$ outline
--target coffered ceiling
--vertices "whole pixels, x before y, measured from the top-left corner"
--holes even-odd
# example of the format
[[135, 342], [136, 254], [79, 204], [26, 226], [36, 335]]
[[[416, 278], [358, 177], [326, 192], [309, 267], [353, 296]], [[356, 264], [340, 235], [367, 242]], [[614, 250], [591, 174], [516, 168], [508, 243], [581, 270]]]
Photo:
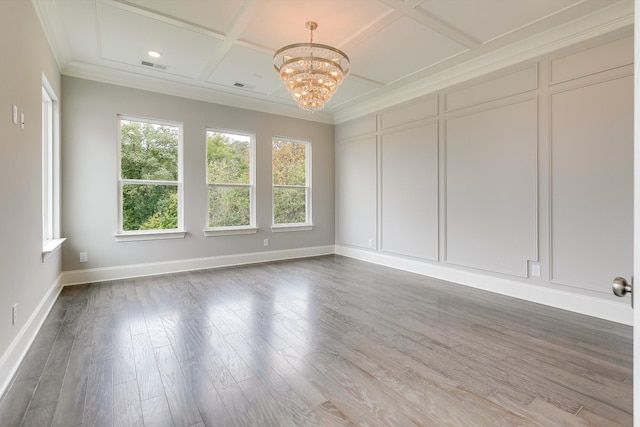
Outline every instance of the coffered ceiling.
[[[633, 22], [633, 0], [57, 0], [32, 0], [63, 74], [251, 109], [333, 123], [397, 101], [410, 98], [581, 40], [630, 27]], [[280, 81], [272, 63], [273, 52], [285, 45], [310, 40], [305, 21], [318, 21], [319, 27], [314, 33], [314, 42], [335, 46], [349, 54], [353, 71], [323, 111], [312, 114], [300, 111]], [[148, 56], [148, 50], [157, 50], [163, 55], [156, 59]]]

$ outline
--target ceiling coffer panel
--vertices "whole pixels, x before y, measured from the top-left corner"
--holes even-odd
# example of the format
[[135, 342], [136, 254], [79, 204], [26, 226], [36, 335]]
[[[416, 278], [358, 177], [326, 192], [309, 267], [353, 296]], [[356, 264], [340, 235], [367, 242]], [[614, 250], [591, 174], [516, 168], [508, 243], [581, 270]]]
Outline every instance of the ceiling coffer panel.
[[377, 32], [352, 49], [351, 56], [353, 73], [371, 80], [388, 84], [422, 70], [441, 61], [466, 51], [465, 47], [433, 31], [414, 20], [407, 17], [402, 17]]
[[177, 1], [175, 0], [128, 0], [127, 2], [153, 12], [157, 14], [166, 16], [183, 22], [188, 23], [223, 34], [229, 31], [235, 19], [240, 12], [245, 2], [244, 0], [226, 0], [222, 1], [200, 0]]
[[246, 27], [240, 35], [241, 39], [253, 44], [266, 47], [274, 51], [289, 44], [309, 41], [309, 32], [305, 27], [306, 21], [313, 21], [318, 23], [318, 28], [314, 32], [314, 42], [342, 48], [349, 39], [393, 10], [377, 0], [324, 0], [320, 2], [316, 0], [271, 0], [265, 2], [265, 6], [262, 10]]
[[497, 0], [465, 1], [462, 8], [460, 3], [449, 0], [428, 0], [417, 7], [425, 12], [461, 29], [471, 36], [479, 40], [483, 43], [518, 29], [561, 11], [584, 0]]
[[274, 69], [272, 63], [272, 56], [270, 53], [236, 45], [232, 47], [218, 66], [209, 77], [208, 82], [229, 86], [234, 86], [235, 83], [242, 83], [245, 85], [244, 89], [249, 89], [255, 92], [266, 94], [270, 94], [282, 87], [282, 84], [277, 73]]
[[[161, 72], [194, 79], [198, 77], [216, 48], [222, 44], [221, 40], [204, 30], [198, 31], [192, 27], [188, 28], [176, 22], [147, 13], [136, 13], [129, 8], [118, 7], [116, 3], [110, 4], [98, 3], [97, 13], [99, 26], [101, 55], [103, 59], [131, 65], [143, 66], [140, 61], [145, 60], [165, 65], [167, 69]], [[157, 50], [163, 54], [161, 58], [151, 60], [147, 54], [149, 50]]]

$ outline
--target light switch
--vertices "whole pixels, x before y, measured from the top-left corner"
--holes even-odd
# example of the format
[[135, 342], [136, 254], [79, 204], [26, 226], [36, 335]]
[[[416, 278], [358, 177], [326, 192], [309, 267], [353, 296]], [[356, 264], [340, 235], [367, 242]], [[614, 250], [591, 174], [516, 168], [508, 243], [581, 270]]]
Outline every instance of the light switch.
[[25, 116], [23, 112], [21, 112], [21, 119], [20, 123], [21, 129], [24, 129], [25, 127]]
[[18, 122], [18, 110], [17, 105], [13, 104], [12, 116], [13, 124], [17, 124]]

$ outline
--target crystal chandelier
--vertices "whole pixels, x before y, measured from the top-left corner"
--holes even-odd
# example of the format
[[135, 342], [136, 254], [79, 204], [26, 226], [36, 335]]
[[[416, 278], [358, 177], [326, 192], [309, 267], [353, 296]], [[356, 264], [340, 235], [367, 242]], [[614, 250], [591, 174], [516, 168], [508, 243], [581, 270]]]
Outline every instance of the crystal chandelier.
[[322, 110], [325, 103], [329, 101], [337, 88], [348, 75], [350, 71], [350, 64], [349, 59], [345, 53], [331, 46], [313, 43], [313, 32], [319, 25], [315, 22], [310, 21], [306, 23], [306, 28], [310, 30], [311, 35], [309, 43], [299, 43], [288, 45], [276, 51], [273, 58], [275, 67], [288, 90], [301, 109], [311, 112]]

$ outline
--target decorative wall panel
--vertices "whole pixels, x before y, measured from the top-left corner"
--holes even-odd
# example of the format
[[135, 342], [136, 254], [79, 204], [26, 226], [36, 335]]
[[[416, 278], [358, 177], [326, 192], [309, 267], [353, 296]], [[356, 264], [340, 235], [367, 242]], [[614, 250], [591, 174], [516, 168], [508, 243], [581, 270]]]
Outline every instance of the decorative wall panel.
[[634, 60], [633, 51], [633, 37], [628, 37], [594, 47], [566, 56], [555, 59], [551, 61], [551, 84], [563, 82], [585, 76], [627, 65], [633, 64]]
[[438, 261], [438, 123], [434, 122], [430, 124], [382, 135], [382, 219], [382, 250], [394, 253]]
[[336, 145], [336, 167], [337, 179], [340, 184], [337, 194], [337, 203], [338, 243], [370, 248], [376, 248], [377, 214], [377, 157], [376, 136], [360, 140]]
[[447, 93], [446, 98], [446, 111], [448, 112], [483, 103], [534, 90], [538, 88], [538, 69], [536, 64], [527, 68], [507, 74], [473, 85]]
[[438, 113], [438, 96], [432, 96], [430, 97], [419, 101], [401, 105], [385, 111], [381, 115], [381, 125], [382, 129], [387, 129], [396, 126], [436, 116]]
[[527, 276], [527, 260], [537, 258], [537, 102], [533, 99], [446, 120], [446, 263], [459, 265], [519, 276]]
[[580, 87], [553, 94], [551, 98], [551, 154], [552, 176], [551, 196], [552, 256], [552, 281], [609, 293], [611, 280], [617, 276], [631, 277], [632, 271], [633, 235], [633, 125], [633, 77], [630, 76]]
[[341, 141], [347, 139], [372, 133], [377, 130], [377, 116], [374, 114], [365, 116], [343, 123], [336, 127], [335, 132], [335, 137], [336, 141]]

